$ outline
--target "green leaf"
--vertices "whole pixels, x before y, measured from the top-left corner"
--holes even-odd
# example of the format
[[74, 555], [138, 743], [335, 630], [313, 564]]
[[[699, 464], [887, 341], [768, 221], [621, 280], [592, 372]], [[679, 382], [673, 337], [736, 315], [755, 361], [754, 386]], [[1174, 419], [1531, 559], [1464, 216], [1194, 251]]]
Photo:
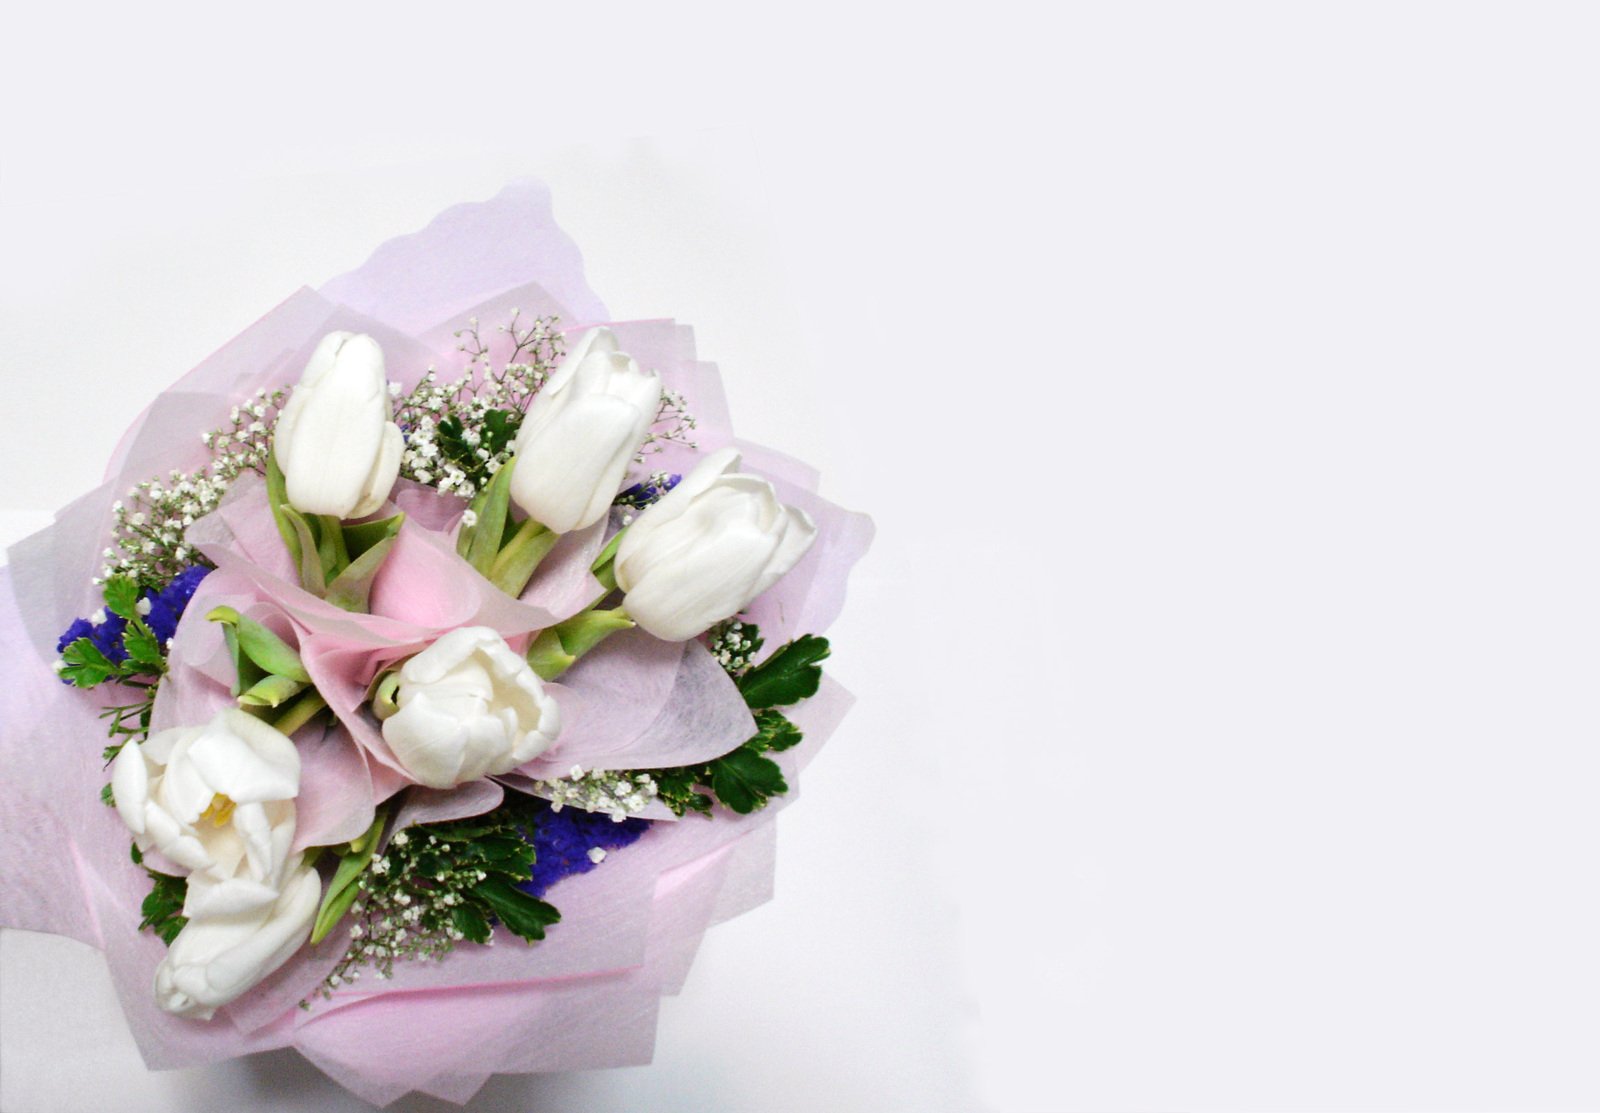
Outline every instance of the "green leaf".
[[710, 763], [710, 786], [723, 804], [738, 814], [747, 814], [763, 806], [769, 798], [785, 793], [788, 789], [781, 770], [775, 763], [752, 748], [743, 747]]
[[290, 554], [292, 563], [297, 567], [302, 566], [303, 546], [299, 532], [285, 511], [293, 512], [289, 505], [286, 490], [286, 481], [274, 452], [269, 452], [266, 479], [269, 506], [273, 514], [275, 523]]
[[479, 944], [488, 943], [491, 933], [491, 928], [485, 915], [475, 907], [469, 904], [461, 904], [451, 910], [451, 919], [454, 925], [468, 941]]
[[80, 688], [91, 688], [107, 680], [118, 670], [88, 637], [82, 637], [69, 644], [61, 654], [65, 666], [61, 672], [61, 676]]
[[528, 941], [536, 941], [544, 938], [546, 928], [560, 920], [560, 913], [555, 907], [517, 888], [508, 881], [498, 878], [491, 878], [477, 884], [471, 891], [472, 896], [482, 901], [508, 930]]
[[169, 875], [146, 869], [153, 883], [152, 892], [142, 901], [141, 910], [143, 918], [138, 926], [140, 930], [150, 928], [169, 946], [188, 921], [181, 913], [187, 890], [187, 878]]
[[306, 683], [279, 675], [270, 675], [257, 682], [239, 696], [238, 701], [242, 707], [257, 707], [276, 708], [297, 695], [307, 687]]
[[297, 652], [265, 626], [240, 614], [231, 607], [219, 606], [207, 614], [208, 621], [221, 622], [236, 632], [239, 652], [263, 670], [265, 674], [281, 676], [308, 684], [312, 682]]
[[353, 524], [344, 524], [343, 531], [345, 544], [349, 557], [353, 561], [382, 540], [396, 535], [406, 516], [402, 513], [388, 518]]
[[139, 666], [144, 666], [144, 671], [165, 672], [166, 663], [159, 642], [155, 635], [143, 621], [135, 618], [126, 629], [123, 638], [123, 644], [129, 655], [129, 660]]
[[314, 945], [327, 936], [352, 905], [359, 894], [358, 882], [361, 874], [365, 872], [376, 850], [383, 826], [388, 817], [380, 812], [367, 832], [352, 844], [352, 848], [342, 855], [316, 916], [309, 941]]
[[376, 576], [394, 545], [400, 528], [406, 517], [402, 514], [387, 520], [387, 534], [364, 549], [360, 556], [348, 564], [328, 585], [325, 598], [342, 609], [356, 613], [365, 613], [368, 608], [371, 588]]
[[104, 586], [104, 597], [108, 610], [126, 619], [133, 619], [136, 615], [136, 606], [141, 592], [137, 581], [130, 577], [116, 576], [107, 580]]
[[107, 806], [114, 807], [115, 803], [113, 793], [112, 785], [108, 783], [102, 787], [100, 794], [101, 802]]
[[330, 582], [349, 565], [349, 556], [346, 550], [341, 518], [333, 515], [317, 515], [316, 519], [317, 529], [318, 557], [321, 564], [323, 583]]
[[511, 474], [513, 469], [514, 460], [501, 468], [473, 500], [470, 507], [476, 515], [476, 522], [469, 528], [463, 528], [458, 538], [458, 551], [485, 579], [491, 576], [495, 561], [499, 554], [507, 523]]
[[318, 543], [309, 521], [291, 506], [285, 505], [280, 508], [280, 515], [295, 535], [297, 548], [291, 550], [299, 553], [298, 568], [301, 586], [310, 593], [320, 597], [324, 594], [326, 586], [323, 562]]
[[769, 751], [780, 752], [791, 748], [802, 740], [803, 735], [799, 728], [780, 712], [774, 709], [765, 709], [754, 714], [759, 733], [745, 745]]
[[711, 813], [714, 801], [710, 795], [697, 790], [699, 780], [695, 770], [686, 768], [669, 770], [651, 771], [658, 787], [658, 798], [680, 817], [691, 811], [708, 817]]
[[819, 688], [822, 672], [818, 663], [829, 656], [830, 647], [826, 638], [813, 635], [805, 635], [782, 646], [765, 661], [740, 677], [737, 684], [749, 707], [759, 709], [791, 704], [815, 694]]

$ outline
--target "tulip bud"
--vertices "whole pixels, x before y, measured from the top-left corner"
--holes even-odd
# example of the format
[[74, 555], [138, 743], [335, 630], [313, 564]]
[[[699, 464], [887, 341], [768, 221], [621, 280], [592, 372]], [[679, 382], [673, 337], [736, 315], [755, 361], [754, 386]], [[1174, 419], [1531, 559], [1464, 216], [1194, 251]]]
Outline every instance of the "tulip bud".
[[769, 482], [737, 471], [741, 458], [736, 450], [724, 449], [707, 456], [680, 484], [647, 510], [622, 534], [615, 561], [616, 584], [625, 592], [624, 609], [642, 628], [667, 641], [685, 641], [740, 611], [800, 561], [815, 539], [816, 527], [801, 510], [781, 504]]
[[393, 422], [382, 350], [370, 336], [335, 331], [322, 339], [280, 415], [274, 437], [274, 451], [285, 478], [288, 502], [302, 514], [357, 518], [374, 513], [387, 498], [398, 475], [404, 439]]
[[191, 918], [174, 940], [156, 971], [155, 994], [158, 1005], [169, 1013], [196, 1019], [209, 1019], [216, 1008], [229, 1003], [281, 966], [306, 941], [321, 895], [321, 881], [316, 871], [297, 859], [275, 901], [264, 908], [229, 916]]
[[496, 632], [483, 626], [453, 629], [402, 666], [393, 699], [398, 709], [381, 724], [384, 741], [413, 778], [428, 787], [442, 788], [509, 771], [539, 755], [553, 743], [560, 729], [559, 709], [523, 656], [513, 651]]
[[528, 516], [558, 534], [578, 530], [602, 518], [621, 486], [627, 470], [657, 416], [662, 392], [659, 374], [642, 371], [634, 360], [619, 351], [610, 329], [596, 328], [585, 334], [531, 403], [517, 437], [510, 497]]

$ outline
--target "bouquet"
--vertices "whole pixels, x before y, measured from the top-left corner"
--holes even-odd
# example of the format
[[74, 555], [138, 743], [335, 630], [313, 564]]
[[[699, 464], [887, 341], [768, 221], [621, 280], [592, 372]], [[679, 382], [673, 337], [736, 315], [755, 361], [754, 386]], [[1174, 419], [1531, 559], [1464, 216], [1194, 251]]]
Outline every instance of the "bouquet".
[[794, 794], [798, 774], [844, 713], [849, 697], [822, 672], [849, 568], [870, 542], [870, 522], [819, 499], [810, 468], [734, 438], [714, 367], [696, 359], [691, 330], [672, 321], [609, 322], [539, 185], [522, 182], [487, 203], [458, 206], [316, 292], [298, 292], [158, 397], [115, 448], [104, 486], [63, 510], [52, 527], [14, 547], [0, 576], [0, 635], [12, 682], [0, 698], [0, 748], [9, 777], [0, 796], [0, 923], [73, 936], [105, 951], [129, 1024], [151, 1068], [177, 1068], [292, 1045], [336, 1081], [377, 1105], [415, 1090], [462, 1103], [492, 1074], [647, 1063], [660, 996], [678, 990], [705, 930], [770, 896], [775, 814]]

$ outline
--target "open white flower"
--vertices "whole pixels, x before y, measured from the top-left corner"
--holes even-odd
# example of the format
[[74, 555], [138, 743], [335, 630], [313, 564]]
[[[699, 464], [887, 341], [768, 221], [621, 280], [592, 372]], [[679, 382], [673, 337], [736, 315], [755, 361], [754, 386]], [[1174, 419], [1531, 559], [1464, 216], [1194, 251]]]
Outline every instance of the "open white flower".
[[401, 666], [395, 700], [399, 710], [383, 722], [383, 736], [391, 751], [419, 783], [438, 789], [513, 770], [540, 754], [554, 742], [561, 726], [558, 707], [524, 657], [511, 649], [497, 632], [483, 626], [452, 630]]
[[398, 475], [403, 447], [403, 435], [391, 419], [390, 399], [382, 350], [369, 335], [333, 331], [319, 343], [281, 413], [274, 434], [274, 451], [285, 478], [288, 502], [304, 514], [357, 518], [376, 512], [388, 496]]
[[596, 327], [583, 336], [530, 405], [515, 442], [514, 472], [511, 477], [511, 498], [529, 517], [556, 533], [567, 533], [592, 524], [605, 514], [658, 413], [662, 392], [659, 374], [643, 371], [633, 359], [619, 351], [612, 330]]
[[157, 851], [189, 875], [183, 914], [189, 918], [157, 972], [157, 1000], [163, 1008], [185, 1016], [206, 1017], [276, 969], [307, 937], [320, 895], [320, 880], [291, 849], [295, 833], [300, 764], [294, 744], [280, 731], [237, 709], [229, 707], [203, 726], [167, 730], [124, 746], [112, 766], [112, 787], [116, 808], [143, 851]]
[[738, 471], [741, 454], [730, 448], [710, 454], [668, 494], [643, 512], [622, 537], [615, 559], [616, 581], [625, 593], [626, 613], [649, 632], [667, 641], [685, 641], [741, 610], [799, 562], [816, 538], [816, 527], [803, 511], [780, 503], [770, 482]]
[[299, 788], [299, 756], [292, 742], [278, 730], [238, 709], [224, 709], [205, 726], [164, 730], [144, 741], [125, 744], [112, 767], [112, 787], [116, 808], [142, 850], [155, 850], [191, 874], [185, 915], [230, 914], [268, 907], [277, 900], [295, 830], [295, 799]]

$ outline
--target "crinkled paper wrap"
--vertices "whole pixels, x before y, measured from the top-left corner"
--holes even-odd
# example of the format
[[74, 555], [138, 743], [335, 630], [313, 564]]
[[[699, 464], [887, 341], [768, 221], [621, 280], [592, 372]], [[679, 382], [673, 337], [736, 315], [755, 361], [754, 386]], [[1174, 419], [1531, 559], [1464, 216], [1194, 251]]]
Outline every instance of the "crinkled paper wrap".
[[[129, 859], [129, 832], [99, 799], [105, 734], [94, 696], [62, 686], [50, 668], [62, 629], [101, 605], [92, 581], [112, 525], [111, 504], [144, 479], [205, 464], [199, 432], [225, 424], [229, 410], [259, 388], [293, 383], [318, 338], [335, 328], [367, 332], [382, 343], [390, 371], [408, 390], [430, 363], [446, 378], [464, 365], [452, 333], [468, 317], [501, 322], [515, 306], [525, 315], [557, 315], [564, 331], [607, 320], [605, 308], [586, 285], [577, 248], [554, 224], [545, 188], [525, 181], [487, 202], [457, 206], [419, 233], [384, 244], [364, 266], [316, 291], [297, 292], [161, 395], [116, 446], [105, 485], [62, 510], [52, 527], [14, 546], [0, 575], [0, 641], [9, 683], [0, 694], [0, 846], [0, 925], [70, 936], [104, 950], [133, 1035], [152, 1069], [181, 1068], [290, 1045], [363, 1099], [382, 1106], [413, 1090], [464, 1103], [493, 1073], [569, 1070], [648, 1063], [660, 996], [679, 990], [706, 928], [761, 904], [772, 892], [775, 813], [797, 797], [797, 775], [842, 717], [851, 697], [831, 681], [793, 712], [806, 741], [779, 757], [792, 791], [753, 815], [662, 822], [593, 871], [563, 880], [548, 894], [564, 917], [537, 946], [506, 937], [489, 946], [462, 945], [442, 962], [398, 964], [390, 982], [363, 981], [306, 1010], [297, 1007], [330, 972], [349, 941], [341, 931], [295, 958], [208, 1023], [172, 1017], [155, 1006], [151, 980], [165, 948], [152, 934], [136, 930], [148, 881]], [[750, 609], [769, 644], [825, 630], [841, 609], [847, 572], [870, 542], [871, 522], [818, 498], [814, 471], [773, 451], [735, 441], [715, 367], [695, 359], [692, 331], [671, 321], [614, 323], [620, 346], [690, 399], [703, 452], [738, 442], [748, 469], [770, 477], [783, 499], [809, 511], [821, 532], [807, 558]], [[573, 736], [592, 768], [622, 767], [640, 745], [692, 738], [704, 719], [710, 682], [689, 651], [626, 634], [595, 653], [565, 680]], [[307, 766], [306, 820], [333, 839], [361, 829], [349, 799], [319, 797], [316, 783], [335, 783], [354, 760], [347, 739], [309, 730], [297, 739]], [[196, 633], [196, 605], [172, 650], [197, 679], [195, 689], [163, 694], [156, 719], [178, 722], [225, 698], [227, 678]], [[406, 814], [419, 823], [491, 808], [502, 790], [486, 783], [449, 794], [414, 794]], [[550, 609], [587, 589], [586, 557], [598, 540], [576, 538], [568, 578], [523, 604]], [[204, 549], [248, 542], [227, 529], [225, 509], [204, 522]], [[226, 560], [202, 588], [214, 600], [242, 582]], [[429, 492], [401, 488], [395, 500], [412, 515], [429, 515]], [[674, 445], [651, 466], [681, 472], [693, 464], [691, 451]], [[444, 599], [435, 614], [406, 617], [435, 628], [463, 621]], [[639, 697], [621, 705], [607, 695], [631, 678]], [[506, 779], [514, 785], [562, 770], [536, 767]]]

